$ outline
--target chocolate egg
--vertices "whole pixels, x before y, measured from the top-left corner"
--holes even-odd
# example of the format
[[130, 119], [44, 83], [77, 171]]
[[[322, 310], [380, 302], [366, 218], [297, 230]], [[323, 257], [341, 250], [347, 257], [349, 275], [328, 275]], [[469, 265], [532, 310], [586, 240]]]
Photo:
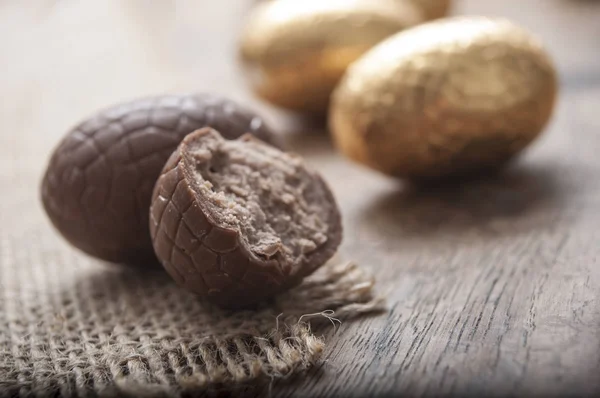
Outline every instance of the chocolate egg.
[[335, 253], [342, 237], [341, 217], [335, 200], [328, 186], [318, 173], [306, 166], [299, 156], [283, 152], [247, 134], [237, 140], [225, 140], [217, 131], [205, 128], [188, 135], [167, 162], [155, 186], [150, 211], [150, 229], [156, 254], [168, 272], [181, 286], [222, 306], [232, 308], [248, 307], [298, 284], [323, 264]]
[[540, 134], [552, 114], [557, 90], [557, 75], [548, 54], [530, 33], [506, 20], [477, 17], [457, 17], [428, 23], [398, 34], [381, 43], [350, 67], [333, 96], [329, 117], [330, 128], [338, 148], [350, 158], [393, 176], [413, 178], [428, 178], [457, 174], [499, 166], [523, 149]]
[[250, 132], [267, 142], [273, 142], [274, 135], [259, 116], [231, 101], [211, 95], [171, 95], [141, 99], [111, 107], [96, 114], [74, 127], [55, 149], [42, 182], [42, 201], [47, 214], [58, 231], [74, 246], [93, 256], [113, 262], [144, 263], [155, 259], [148, 229], [148, 211], [153, 187], [167, 159], [187, 134], [199, 128], [207, 126], [218, 128], [226, 138], [233, 139]]
[[241, 36], [240, 58], [251, 86], [259, 96], [278, 106], [297, 111], [321, 114], [326, 113], [330, 95], [347, 67], [369, 49], [382, 40], [399, 31], [422, 22], [421, 14], [411, 3], [394, 0], [279, 0], [258, 5], [250, 17], [247, 25]]

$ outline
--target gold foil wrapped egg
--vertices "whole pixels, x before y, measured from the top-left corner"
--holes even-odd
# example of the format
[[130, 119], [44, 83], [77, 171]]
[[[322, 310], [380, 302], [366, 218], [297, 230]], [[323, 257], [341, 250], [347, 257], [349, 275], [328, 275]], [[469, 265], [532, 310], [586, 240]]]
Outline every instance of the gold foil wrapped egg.
[[[430, 20], [439, 18], [443, 17], [447, 15], [451, 6], [451, 0], [394, 0], [400, 3], [409, 3], [416, 7], [423, 15], [423, 20]], [[257, 0], [260, 1], [279, 1], [277, 0]]]
[[557, 78], [554, 66], [541, 45], [525, 30], [505, 20], [476, 17], [455, 17], [428, 23], [395, 35], [375, 47], [350, 67], [333, 96], [329, 118], [330, 128], [337, 146], [348, 157], [389, 175], [419, 179], [438, 177], [500, 166], [524, 148], [539, 135], [551, 116], [557, 91]]
[[411, 3], [418, 9], [422, 12], [424, 20], [430, 20], [445, 17], [448, 13], [451, 6], [451, 0], [395, 0], [401, 2], [407, 2]]
[[242, 33], [240, 45], [240, 57], [253, 90], [261, 97], [276, 105], [293, 110], [312, 113], [326, 113], [331, 93], [349, 65], [375, 45], [392, 34], [422, 22], [422, 15], [411, 3], [392, 0], [278, 0], [257, 5]]

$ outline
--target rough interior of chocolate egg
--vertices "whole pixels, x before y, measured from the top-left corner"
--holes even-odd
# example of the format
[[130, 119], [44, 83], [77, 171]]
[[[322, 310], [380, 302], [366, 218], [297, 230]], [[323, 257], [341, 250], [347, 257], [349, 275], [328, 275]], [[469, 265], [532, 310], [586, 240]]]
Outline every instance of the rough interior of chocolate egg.
[[194, 175], [200, 196], [204, 198], [214, 220], [220, 225], [238, 229], [252, 252], [260, 258], [277, 258], [282, 265], [293, 265], [327, 242], [328, 223], [334, 205], [319, 179], [307, 171], [299, 159], [255, 140], [244, 140], [231, 141], [222, 139], [216, 131], [210, 131], [188, 144], [188, 153], [195, 161]]

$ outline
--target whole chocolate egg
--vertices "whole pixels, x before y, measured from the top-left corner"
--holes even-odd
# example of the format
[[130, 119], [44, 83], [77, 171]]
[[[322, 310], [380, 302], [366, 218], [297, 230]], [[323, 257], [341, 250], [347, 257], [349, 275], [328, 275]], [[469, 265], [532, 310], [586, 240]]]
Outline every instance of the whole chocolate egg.
[[173, 151], [187, 134], [201, 127], [209, 126], [220, 129], [226, 138], [234, 139], [248, 132], [267, 142], [273, 142], [274, 136], [259, 116], [231, 101], [208, 94], [170, 95], [145, 98], [117, 105], [101, 111], [74, 127], [60, 143], [52, 155], [42, 183], [42, 203], [54, 226], [72, 245], [93, 256], [113, 262], [142, 263], [155, 260], [148, 228], [148, 212], [152, 190], [164, 164]]

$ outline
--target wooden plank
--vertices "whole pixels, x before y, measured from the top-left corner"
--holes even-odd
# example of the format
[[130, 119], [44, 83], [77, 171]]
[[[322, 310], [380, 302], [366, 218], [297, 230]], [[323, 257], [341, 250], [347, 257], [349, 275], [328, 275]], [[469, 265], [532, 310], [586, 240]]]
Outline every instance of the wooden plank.
[[422, 191], [379, 176], [338, 158], [321, 135], [294, 134], [294, 147], [314, 161], [331, 180], [344, 212], [346, 232], [343, 253], [374, 269], [383, 291], [389, 291], [389, 314], [344, 326], [330, 344], [324, 365], [276, 391], [283, 396], [367, 396], [510, 395], [521, 396], [590, 395], [600, 392], [600, 307], [600, 270], [598, 266], [598, 204], [599, 186], [593, 182], [600, 163], [596, 154], [600, 141], [597, 131], [600, 124], [591, 109], [600, 110], [600, 6], [589, 2], [510, 1], [500, 2], [462, 1], [454, 13], [496, 15], [511, 18], [539, 35], [547, 44], [561, 71], [562, 93], [556, 115], [543, 138], [505, 173], [491, 178]]
[[245, 89], [235, 58], [236, 36], [251, 0], [150, 2], [109, 0], [101, 2], [40, 1], [34, 8], [23, 2], [0, 3], [0, 86], [5, 100], [0, 103], [0, 145], [11, 145], [16, 154], [0, 161], [3, 173], [15, 173], [21, 163], [43, 159], [69, 126], [99, 107], [131, 97], [158, 92], [200, 90], [217, 92], [252, 103], [266, 113], [277, 127], [285, 131], [289, 146], [322, 170], [340, 200], [346, 231], [342, 254], [372, 268], [383, 292], [388, 292], [389, 313], [344, 325], [335, 334], [331, 333], [324, 362], [307, 375], [272, 387], [275, 396], [488, 395], [592, 395], [600, 391], [600, 268], [598, 264], [600, 209], [600, 156], [600, 3], [588, 1], [457, 1], [456, 13], [506, 16], [537, 33], [546, 42], [561, 71], [562, 91], [557, 113], [543, 138], [505, 173], [482, 180], [451, 184], [427, 190], [416, 189], [354, 165], [335, 153], [320, 123], [299, 120], [255, 100]]

